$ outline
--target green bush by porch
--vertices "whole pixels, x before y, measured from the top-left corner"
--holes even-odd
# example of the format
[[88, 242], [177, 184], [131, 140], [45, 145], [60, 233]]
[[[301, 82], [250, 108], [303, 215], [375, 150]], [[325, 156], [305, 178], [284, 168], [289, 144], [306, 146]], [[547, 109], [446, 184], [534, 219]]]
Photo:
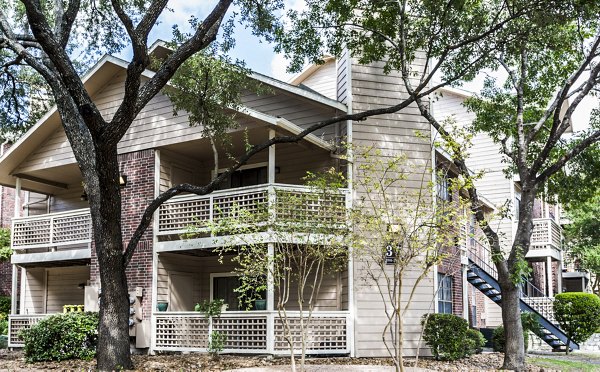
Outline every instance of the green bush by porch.
[[424, 325], [423, 338], [430, 348], [432, 353], [436, 360], [455, 360], [480, 352], [485, 343], [485, 339], [479, 330], [469, 329], [468, 323], [464, 318], [451, 314], [427, 314], [423, 317], [422, 324]]
[[19, 333], [19, 337], [23, 339], [25, 357], [28, 362], [48, 361], [53, 360], [80, 359], [89, 360], [95, 357], [98, 337], [98, 313], [92, 312], [70, 312], [51, 316], [41, 320], [35, 325]]

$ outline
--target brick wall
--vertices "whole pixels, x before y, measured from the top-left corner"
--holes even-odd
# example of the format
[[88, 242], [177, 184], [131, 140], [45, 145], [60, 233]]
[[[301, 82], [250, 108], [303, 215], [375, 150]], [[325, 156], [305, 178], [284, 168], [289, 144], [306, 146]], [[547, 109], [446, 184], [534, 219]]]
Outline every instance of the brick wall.
[[[15, 194], [15, 190], [12, 188], [0, 186], [1, 201], [0, 206], [0, 227], [5, 228], [11, 228], [12, 217], [14, 216]], [[12, 278], [12, 265], [8, 262], [0, 262], [0, 295], [11, 296]]]
[[456, 247], [446, 247], [442, 252], [448, 254], [438, 267], [438, 273], [452, 277], [452, 284], [453, 282], [452, 290], [453, 314], [463, 317], [463, 284], [461, 268], [460, 249]]
[[[127, 185], [121, 189], [122, 203], [122, 222], [123, 242], [124, 248], [138, 224], [145, 208], [154, 196], [154, 151], [151, 149], [119, 155], [119, 167], [121, 174], [127, 176]], [[138, 287], [144, 288], [144, 295], [142, 303], [144, 317], [149, 320], [151, 307], [152, 285], [152, 224], [144, 234], [126, 271], [128, 282], [129, 292]], [[99, 278], [98, 263], [94, 248], [93, 247], [91, 263], [91, 281], [99, 286]]]

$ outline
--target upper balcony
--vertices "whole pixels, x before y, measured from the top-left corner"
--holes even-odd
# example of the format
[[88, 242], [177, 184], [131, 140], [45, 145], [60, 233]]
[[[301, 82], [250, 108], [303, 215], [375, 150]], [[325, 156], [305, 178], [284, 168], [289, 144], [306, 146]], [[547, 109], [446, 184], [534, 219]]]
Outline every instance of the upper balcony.
[[11, 246], [14, 251], [11, 259], [12, 263], [23, 265], [33, 264], [37, 262], [58, 261], [89, 260], [91, 255], [92, 227], [89, 208], [70, 211], [26, 217], [14, 218], [12, 224], [12, 237]]
[[[219, 244], [217, 237], [212, 237], [208, 227], [209, 222], [217, 222], [238, 208], [256, 214], [251, 222], [259, 227], [253, 231], [260, 231], [260, 227], [272, 222], [281, 226], [309, 220], [313, 223], [318, 222], [334, 228], [344, 228], [346, 224], [346, 214], [348, 199], [348, 191], [340, 188], [337, 192], [320, 193], [309, 187], [296, 185], [274, 184], [261, 185], [222, 190], [204, 196], [186, 195], [174, 197], [159, 208], [156, 234], [159, 241], [156, 251], [174, 251], [213, 247]], [[87, 208], [72, 211], [17, 218], [13, 219], [12, 249], [16, 252], [12, 257], [12, 263], [23, 265], [32, 264], [37, 262], [85, 260], [90, 258], [92, 237], [91, 211]], [[195, 226], [195, 238], [183, 240], [182, 235], [188, 233], [191, 226]], [[290, 197], [297, 198], [301, 203], [288, 204]]]
[[[346, 227], [346, 214], [348, 202], [348, 189], [340, 189], [335, 192], [320, 193], [307, 186], [276, 184], [264, 184], [261, 185], [222, 190], [204, 196], [188, 195], [175, 197], [162, 205], [159, 210], [156, 235], [159, 239], [157, 251], [176, 251], [215, 247], [226, 242], [230, 238], [222, 236], [213, 236], [209, 228], [210, 224], [232, 215], [238, 209], [242, 209], [253, 214], [250, 223], [254, 225], [252, 229], [252, 236], [245, 236], [239, 243], [248, 242], [249, 239], [260, 239], [267, 244], [266, 229], [273, 223], [279, 226], [289, 226], [307, 221], [341, 229]], [[290, 243], [296, 241], [298, 234], [287, 236]], [[193, 237], [185, 236], [190, 230], [193, 226]], [[290, 198], [294, 198], [297, 202], [289, 203]]]
[[547, 218], [540, 218], [532, 220], [534, 224], [531, 240], [530, 250], [527, 253], [526, 258], [534, 260], [544, 259], [550, 257], [555, 260], [561, 260], [562, 234], [562, 229], [553, 219]]

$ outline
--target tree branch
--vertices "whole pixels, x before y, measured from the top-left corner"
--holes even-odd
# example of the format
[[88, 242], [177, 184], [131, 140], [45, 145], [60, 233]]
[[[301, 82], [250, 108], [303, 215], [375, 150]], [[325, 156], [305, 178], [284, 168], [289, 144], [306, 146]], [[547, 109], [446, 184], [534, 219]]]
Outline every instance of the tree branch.
[[[117, 110], [111, 122], [111, 130], [104, 133], [105, 140], [110, 143], [117, 143], [129, 128], [129, 124], [143, 108], [167, 83], [182, 63], [195, 53], [209, 45], [216, 38], [222, 20], [233, 0], [220, 0], [213, 10], [198, 27], [194, 35], [168, 56], [151, 79], [140, 89], [140, 77], [150, 60], [135, 61], [135, 57], [128, 67], [128, 73], [126, 83], [126, 92], [122, 103]], [[158, 1], [153, 4], [158, 8], [162, 2]]]

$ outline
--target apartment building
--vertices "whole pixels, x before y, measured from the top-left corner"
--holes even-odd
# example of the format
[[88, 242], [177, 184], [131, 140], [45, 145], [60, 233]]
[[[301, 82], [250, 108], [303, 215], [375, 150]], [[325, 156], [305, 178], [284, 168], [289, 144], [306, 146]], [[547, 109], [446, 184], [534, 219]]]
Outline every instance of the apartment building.
[[[346, 173], [350, 183], [328, 202], [348, 208], [366, 192], [354, 186], [355, 164], [344, 162], [339, 156], [341, 140], [358, 145], [375, 146], [383, 156], [401, 154], [422, 169], [451, 168], [443, 151], [432, 148], [430, 127], [414, 106], [399, 113], [379, 116], [362, 121], [340, 123], [305, 137], [299, 144], [279, 144], [258, 155], [232, 176], [220, 190], [204, 196], [180, 195], [163, 204], [140, 242], [127, 271], [132, 300], [140, 305], [139, 319], [130, 328], [137, 348], [153, 351], [206, 351], [209, 327], [228, 335], [224, 352], [286, 354], [288, 348], [283, 338], [283, 327], [274, 308], [273, 290], [268, 291], [266, 310], [238, 311], [233, 290], [237, 284], [230, 256], [220, 263], [213, 249], [221, 243], [213, 236], [200, 234], [189, 239], [181, 236], [191, 224], [218, 219], [218, 212], [239, 204], [250, 210], [267, 205], [272, 215], [295, 213], [279, 201], [278, 195], [312, 193], [301, 181], [307, 171], [315, 172], [332, 167]], [[62, 312], [65, 305], [84, 305], [87, 310], [96, 310], [101, 292], [97, 260], [91, 235], [91, 218], [82, 179], [56, 110], [49, 112], [0, 158], [0, 184], [16, 188], [16, 204], [22, 206], [24, 195], [41, 195], [39, 206], [22, 215], [19, 207], [12, 222], [13, 299], [9, 343], [13, 348], [23, 346], [17, 332], [51, 313]], [[345, 55], [338, 59], [327, 59], [323, 66], [311, 66], [289, 84], [256, 73], [250, 77], [270, 87], [270, 94], [259, 95], [244, 91], [243, 108], [236, 114], [241, 128], [231, 133], [234, 151], [242, 151], [246, 139], [255, 144], [279, 134], [295, 134], [313, 123], [344, 113], [387, 106], [404, 97], [399, 76], [385, 74], [380, 64], [364, 66]], [[147, 203], [173, 185], [185, 182], [204, 184], [211, 180], [214, 164], [209, 139], [203, 136], [201, 128], [190, 126], [185, 112], [173, 117], [173, 106], [165, 95], [158, 95], [145, 107], [118, 145], [121, 177], [123, 239], [130, 237]], [[422, 280], [404, 322], [406, 355], [416, 355], [419, 346], [422, 315], [433, 312], [451, 312], [469, 319], [473, 326], [493, 326], [498, 313], [500, 296], [489, 254], [476, 234], [475, 224], [461, 227], [463, 232], [455, 247], [449, 247], [454, 254]], [[388, 355], [380, 337], [387, 319], [380, 295], [363, 278], [365, 265], [350, 259], [346, 269], [325, 277], [310, 327], [309, 354], [368, 356]], [[110, 119], [123, 96], [126, 62], [106, 55], [82, 79], [102, 114]], [[223, 297], [231, 306], [211, 326], [203, 315], [193, 311], [195, 302]], [[423, 187], [416, 179], [409, 179], [398, 192]], [[485, 205], [492, 214], [502, 197], [493, 195]], [[552, 222], [547, 220], [548, 234], [541, 238], [555, 238]], [[298, 320], [298, 309], [290, 304], [288, 315]], [[153, 52], [158, 55], [169, 52], [157, 45]], [[266, 240], [265, 253], [271, 252], [273, 242]], [[417, 276], [409, 275], [405, 285], [413, 284]], [[158, 311], [158, 304], [168, 303], [166, 311]], [[447, 105], [462, 117], [458, 105]], [[547, 240], [543, 251], [554, 249]], [[299, 332], [299, 322], [292, 322], [295, 332]], [[494, 195], [492, 186], [483, 193]], [[319, 205], [306, 207], [318, 211]], [[219, 167], [231, 164], [226, 159]]]

